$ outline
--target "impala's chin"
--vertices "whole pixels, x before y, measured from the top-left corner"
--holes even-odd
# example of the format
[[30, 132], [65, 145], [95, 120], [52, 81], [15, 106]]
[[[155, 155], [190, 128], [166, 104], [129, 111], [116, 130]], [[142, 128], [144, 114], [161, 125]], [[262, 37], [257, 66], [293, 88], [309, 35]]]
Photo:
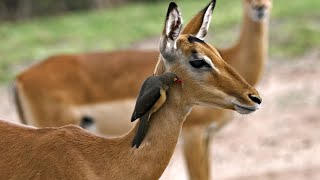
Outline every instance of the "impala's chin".
[[259, 109], [260, 107], [260, 105], [258, 105], [250, 106], [237, 103], [233, 103], [234, 107], [234, 108], [238, 113], [243, 114], [249, 114]]
[[196, 103], [195, 105], [202, 106], [210, 107], [211, 108], [226, 109], [235, 110], [234, 107], [235, 106], [231, 103], [230, 103], [231, 101], [229, 100], [225, 101], [221, 100], [221, 101], [210, 102], [208, 101], [204, 101]]

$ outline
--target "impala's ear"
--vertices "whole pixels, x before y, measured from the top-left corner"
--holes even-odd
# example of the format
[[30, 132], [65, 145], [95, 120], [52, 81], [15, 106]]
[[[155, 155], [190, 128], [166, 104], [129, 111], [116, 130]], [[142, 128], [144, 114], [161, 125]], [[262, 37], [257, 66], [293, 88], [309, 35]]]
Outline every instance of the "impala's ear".
[[180, 12], [177, 5], [173, 2], [171, 2], [169, 6], [165, 22], [165, 24], [162, 35], [160, 41], [160, 47], [159, 45], [161, 55], [167, 60], [171, 60], [173, 56], [174, 51], [176, 48], [176, 41], [179, 35], [182, 28], [182, 20]]
[[190, 34], [195, 36], [198, 38], [203, 40], [206, 35], [208, 31], [211, 20], [212, 13], [214, 9], [216, 2], [216, 0], [212, 0], [206, 7], [195, 16], [191, 19], [191, 20], [182, 31], [181, 35], [182, 34]]

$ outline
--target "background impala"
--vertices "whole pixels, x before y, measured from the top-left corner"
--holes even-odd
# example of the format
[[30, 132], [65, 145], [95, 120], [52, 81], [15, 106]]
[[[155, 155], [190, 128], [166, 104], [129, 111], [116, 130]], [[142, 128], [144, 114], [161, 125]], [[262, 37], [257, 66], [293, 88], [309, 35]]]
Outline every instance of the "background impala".
[[[261, 95], [273, 98], [264, 99], [264, 105], [261, 111], [251, 116], [242, 117], [241, 121], [236, 120], [214, 137], [212, 146], [220, 148], [213, 148], [211, 154], [215, 163], [213, 167], [213, 177], [223, 179], [241, 176], [262, 175], [272, 173], [286, 180], [285, 175], [301, 179], [310, 179], [318, 173], [319, 160], [313, 154], [319, 150], [317, 129], [319, 128], [319, 116], [317, 112], [319, 108], [319, 85], [314, 81], [319, 75], [319, 54], [317, 50], [319, 46], [318, 13], [319, 1], [315, 0], [303, 1], [294, 1], [285, 0], [274, 2], [272, 13], [270, 35], [270, 57], [266, 71], [261, 85], [257, 88], [263, 90]], [[53, 18], [34, 19], [16, 23], [1, 23], [0, 28], [2, 42], [0, 46], [1, 58], [1, 79], [6, 82], [32, 61], [41, 59], [56, 53], [79, 53], [85, 51], [92, 51], [130, 47], [145, 47], [152, 48], [152, 44], [157, 44], [158, 38], [151, 38], [160, 33], [156, 31], [161, 27], [154, 22], [162, 18], [161, 10], [166, 8], [167, 2], [152, 4], [125, 5], [115, 8], [89, 13], [85, 12]], [[233, 43], [238, 36], [237, 30], [241, 19], [241, 8], [240, 1], [226, 1], [218, 4], [213, 23], [215, 35], [213, 43], [222, 47], [227, 47]], [[6, 88], [1, 88], [1, 116], [7, 119], [17, 119], [15, 115], [11, 101], [8, 101]], [[208, 2], [183, 1], [179, 3], [184, 11], [185, 19], [189, 19], [198, 9], [194, 10], [199, 4]], [[181, 161], [181, 152], [178, 148], [172, 171], [170, 167], [163, 178], [170, 177], [178, 172], [183, 172], [184, 168]], [[143, 19], [146, 25], [143, 29], [132, 23], [136, 19]], [[125, 30], [129, 32], [123, 36], [118, 35]], [[186, 173], [177, 173], [183, 178]], [[131, 14], [124, 17], [118, 14]], [[134, 43], [141, 38], [146, 40]], [[146, 7], [150, 8], [150, 12], [145, 11]], [[241, 166], [234, 166], [234, 164], [241, 164]], [[208, 42], [212, 42], [209, 37]]]

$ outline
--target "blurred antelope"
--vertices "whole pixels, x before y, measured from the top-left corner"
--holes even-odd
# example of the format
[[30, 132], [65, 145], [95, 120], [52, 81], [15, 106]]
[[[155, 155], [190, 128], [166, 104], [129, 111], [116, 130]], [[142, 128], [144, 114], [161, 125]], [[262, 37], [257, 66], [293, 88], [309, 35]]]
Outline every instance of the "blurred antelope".
[[[110, 136], [116, 136], [124, 134], [132, 128], [133, 124], [128, 122], [134, 105], [134, 99], [144, 78], [152, 73], [153, 68], [159, 55], [159, 51], [137, 51], [129, 50], [123, 51], [94, 53], [77, 55], [61, 55], [52, 57], [30, 68], [19, 75], [16, 80], [16, 100], [20, 116], [24, 123], [40, 127], [53, 126], [62, 126], [68, 124], [80, 125], [84, 117], [91, 117], [94, 121], [93, 128], [95, 132]], [[244, 17], [240, 39], [233, 48], [219, 50], [223, 58], [248, 80], [250, 84], [255, 85], [261, 75], [267, 50], [267, 19], [271, 6], [271, 1], [243, 0]], [[213, 123], [216, 131], [232, 118], [232, 113], [226, 110], [199, 107], [195, 107], [186, 121], [183, 132], [185, 154], [189, 168], [190, 178], [195, 179], [209, 179], [208, 145], [209, 139], [208, 127]], [[211, 19], [211, 12], [207, 11], [208, 5], [190, 21], [182, 31], [182, 34], [190, 34], [195, 35], [202, 28], [209, 24]], [[195, 66], [206, 66], [200, 60]], [[203, 22], [203, 17], [208, 17], [208, 22]], [[250, 96], [254, 101], [259, 102], [257, 98]], [[159, 69], [163, 65], [159, 63]]]
[[[0, 174], [3, 179], [112, 179], [157, 179], [161, 176], [173, 153], [183, 122], [190, 111], [193, 105], [204, 105], [235, 110], [241, 113], [249, 113], [258, 109], [260, 105], [253, 96], [261, 101], [258, 93], [255, 89], [245, 82], [243, 78], [224, 61], [216, 49], [202, 40], [207, 31], [210, 16], [204, 16], [203, 20], [204, 24], [194, 36], [180, 33], [182, 26], [182, 20], [176, 3], [170, 3], [168, 10], [159, 48], [160, 52], [159, 62], [154, 73], [172, 72], [184, 81], [182, 85], [174, 84], [168, 90], [166, 99], [162, 107], [151, 116], [148, 133], [138, 149], [130, 147], [137, 126], [127, 134], [119, 138], [111, 139], [97, 136], [73, 125], [56, 128], [49, 128], [37, 129], [8, 123], [0, 120], [0, 147]], [[216, 4], [213, 0], [205, 10], [205, 14], [210, 14]]]
[[[255, 86], [261, 78], [263, 71], [268, 50], [268, 22], [269, 16], [272, 6], [272, 0], [242, 0], [242, 5], [244, 10], [243, 14], [242, 27], [239, 40], [231, 48], [223, 49], [218, 49], [223, 59], [235, 69], [250, 85]], [[202, 179], [200, 180], [210, 179], [209, 147], [210, 139], [214, 133], [218, 131], [226, 124], [232, 120], [233, 114], [232, 112], [227, 110], [199, 107], [194, 107], [184, 124], [183, 132], [184, 144], [184, 153], [188, 168], [190, 179]], [[193, 34], [196, 32], [197, 16], [184, 28], [184, 31]]]

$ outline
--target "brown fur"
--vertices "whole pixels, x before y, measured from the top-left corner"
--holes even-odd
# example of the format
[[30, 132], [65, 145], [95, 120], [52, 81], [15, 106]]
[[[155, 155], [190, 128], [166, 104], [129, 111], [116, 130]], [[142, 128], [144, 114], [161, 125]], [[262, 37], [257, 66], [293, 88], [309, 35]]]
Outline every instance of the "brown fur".
[[[177, 49], [166, 55], [171, 57], [170, 66], [167, 61], [164, 67], [166, 71], [175, 73], [184, 80], [183, 85], [176, 84], [170, 88], [165, 102], [161, 108], [151, 117], [149, 130], [142, 145], [137, 149], [130, 146], [136, 128], [122, 137], [113, 139], [108, 139], [91, 134], [80, 128], [72, 125], [56, 128], [35, 129], [11, 124], [0, 120], [0, 146], [0, 173], [2, 178], [7, 179], [118, 179], [158, 179], [166, 167], [172, 155], [184, 120], [194, 104], [203, 103], [220, 107], [233, 109], [230, 98], [242, 100], [245, 105], [251, 105], [252, 101], [247, 98], [247, 93], [258, 95], [257, 91], [249, 85], [214, 51], [214, 47], [188, 43], [186, 35], [181, 35], [177, 40]], [[197, 74], [202, 77], [201, 82], [197, 81], [199, 77], [195, 76], [187, 65], [190, 58], [185, 57], [194, 49], [199, 49], [205, 55], [211, 58], [214, 63], [223, 67], [218, 75], [212, 70]], [[167, 41], [168, 37], [163, 34], [162, 41]], [[169, 47], [160, 47], [166, 44], [162, 42], [159, 49], [165, 49]], [[170, 7], [176, 7], [171, 2]], [[162, 62], [167, 60], [160, 58]], [[166, 26], [172, 27], [170, 23]], [[223, 96], [219, 97], [222, 92]]]
[[[26, 119], [27, 124], [31, 124], [39, 127], [60, 126], [71, 124], [80, 125], [80, 119], [75, 119], [69, 109], [74, 106], [110, 101], [135, 97], [145, 77], [152, 75], [152, 70], [156, 63], [159, 53], [147, 52], [126, 51], [126, 52], [117, 51], [108, 53], [95, 53], [80, 55], [65, 55], [55, 56], [35, 65], [19, 75], [16, 80], [17, 89], [19, 93], [23, 92], [27, 98], [20, 98], [20, 101], [26, 101], [30, 103], [29, 108], [36, 120], [35, 125]], [[23, 109], [27, 108], [22, 105]]]
[[[152, 117], [149, 132], [146, 137], [144, 142], [139, 149], [131, 148], [131, 144], [136, 128], [123, 137], [114, 139], [108, 139], [91, 134], [75, 126], [66, 126], [59, 128], [51, 128], [37, 129], [19, 126], [2, 121], [0, 121], [0, 133], [1, 137], [0, 142], [1, 147], [0, 154], [0, 174], [3, 179], [99, 179], [155, 179], [159, 178], [166, 167], [174, 150], [183, 121], [188, 112], [185, 102], [180, 100], [181, 93], [178, 88], [178, 93], [171, 92], [175, 97], [168, 99], [163, 107], [156, 113]], [[150, 167], [153, 167], [151, 171]]]
[[[94, 53], [80, 55], [69, 55], [52, 57], [20, 74], [16, 79], [16, 83], [21, 85], [17, 92], [26, 94], [26, 98], [20, 100], [27, 101], [32, 105], [22, 109], [30, 108], [33, 114], [36, 118], [37, 123], [27, 123], [41, 127], [52, 126], [60, 126], [68, 124], [79, 124], [80, 118], [73, 118], [71, 114], [68, 110], [68, 107], [72, 106], [94, 104], [102, 102], [119, 100], [129, 98], [134, 98], [138, 91], [140, 85], [145, 77], [151, 74], [159, 53], [155, 51], [146, 52], [142, 51], [120, 51], [116, 52]], [[208, 154], [208, 139], [206, 130], [213, 121], [218, 128], [230, 120], [230, 113], [225, 110], [213, 109], [206, 107], [200, 107], [196, 106], [192, 111], [185, 124], [184, 136], [186, 144], [185, 148], [187, 160], [192, 179], [209, 179]], [[220, 49], [225, 60], [236, 63], [235, 59], [239, 59], [240, 65], [243, 61], [238, 54], [240, 44], [229, 50], [229, 54]], [[190, 33], [193, 34], [196, 30], [188, 30], [188, 27], [195, 27], [194, 24], [200, 27], [199, 22], [202, 17], [200, 13], [195, 17], [196, 22], [192, 19], [183, 31], [186, 34]], [[160, 73], [165, 70], [160, 60], [157, 66]], [[249, 68], [241, 66], [243, 72]], [[261, 61], [253, 56], [253, 61]], [[189, 130], [192, 135], [186, 137]], [[245, 47], [249, 44], [242, 44], [241, 46]], [[236, 54], [231, 59], [230, 54]], [[115, 127], [120, 131], [122, 127]], [[188, 156], [189, 152], [195, 152]], [[249, 51], [243, 54], [250, 53], [250, 48]], [[218, 52], [215, 56], [220, 56]], [[103, 132], [103, 134], [108, 134], [108, 132]], [[251, 60], [250, 58], [245, 60]], [[198, 156], [203, 158], [197, 158]]]

